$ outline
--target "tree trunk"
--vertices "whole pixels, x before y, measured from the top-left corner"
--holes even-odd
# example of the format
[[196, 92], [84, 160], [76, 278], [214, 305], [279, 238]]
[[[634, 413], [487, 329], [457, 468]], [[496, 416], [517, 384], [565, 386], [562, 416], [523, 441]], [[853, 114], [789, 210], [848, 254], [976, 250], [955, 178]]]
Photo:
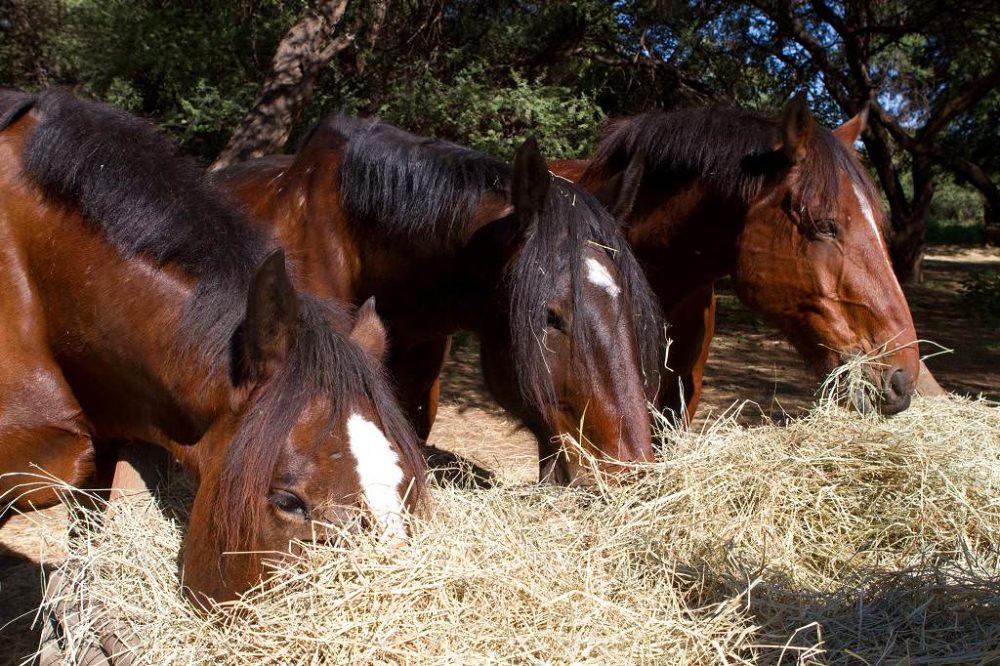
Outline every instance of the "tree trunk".
[[901, 284], [920, 284], [923, 280], [922, 265], [923, 255], [925, 248], [926, 211], [921, 214], [912, 215], [898, 225], [894, 224], [898, 228], [893, 235], [889, 245], [890, 255], [894, 271]]
[[348, 4], [348, 0], [326, 0], [307, 11], [303, 18], [288, 31], [278, 46], [272, 64], [272, 73], [264, 85], [262, 94], [210, 169], [220, 169], [236, 162], [280, 151], [288, 140], [294, 118], [310, 95], [316, 75], [330, 60], [353, 42], [354, 34], [349, 31], [334, 39], [334, 35]]
[[889, 242], [890, 255], [895, 273], [903, 285], [923, 282], [922, 265], [923, 254], [926, 246], [925, 236], [927, 219], [934, 191], [932, 164], [929, 158], [923, 155], [914, 155], [912, 170], [913, 194], [909, 205], [902, 215], [895, 206], [891, 209], [892, 236]]

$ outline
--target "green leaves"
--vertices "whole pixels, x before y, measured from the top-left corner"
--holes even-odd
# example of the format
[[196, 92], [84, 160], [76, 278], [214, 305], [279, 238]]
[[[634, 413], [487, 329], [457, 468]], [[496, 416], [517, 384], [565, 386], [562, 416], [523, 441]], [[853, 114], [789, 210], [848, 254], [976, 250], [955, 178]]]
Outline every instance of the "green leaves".
[[448, 80], [440, 80], [429, 70], [423, 78], [409, 81], [391, 90], [389, 96], [377, 109], [377, 116], [415, 132], [443, 137], [491, 153], [510, 158], [526, 135], [536, 136], [549, 158], [580, 158], [589, 154], [597, 137], [604, 115], [594, 100], [565, 86], [547, 85], [539, 81], [530, 82], [516, 72], [508, 72], [510, 83], [497, 85], [487, 65], [474, 61]]

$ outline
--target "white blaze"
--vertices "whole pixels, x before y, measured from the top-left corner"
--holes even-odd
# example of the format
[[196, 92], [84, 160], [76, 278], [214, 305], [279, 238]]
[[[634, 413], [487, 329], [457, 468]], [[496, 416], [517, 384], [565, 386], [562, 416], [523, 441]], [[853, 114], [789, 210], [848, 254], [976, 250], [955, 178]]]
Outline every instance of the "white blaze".
[[868, 200], [856, 183], [852, 183], [853, 188], [864, 216], [873, 232], [878, 243], [881, 247], [882, 243], [881, 235], [870, 204]]
[[347, 429], [350, 450], [357, 462], [357, 470], [366, 502], [387, 534], [404, 537], [405, 533], [402, 514], [403, 509], [398, 487], [403, 479], [403, 473], [397, 456], [384, 434], [376, 425], [355, 412], [348, 420]]
[[620, 292], [620, 288], [606, 267], [593, 257], [588, 257], [585, 261], [587, 272], [587, 279], [593, 284], [605, 290], [614, 298], [618, 296]]
[[876, 245], [876, 251], [882, 258], [885, 265], [886, 274], [893, 284], [899, 296], [905, 300], [904, 296], [897, 280], [887, 253], [887, 249], [880, 233], [870, 202], [856, 182], [851, 184], [863, 214], [875, 237]]

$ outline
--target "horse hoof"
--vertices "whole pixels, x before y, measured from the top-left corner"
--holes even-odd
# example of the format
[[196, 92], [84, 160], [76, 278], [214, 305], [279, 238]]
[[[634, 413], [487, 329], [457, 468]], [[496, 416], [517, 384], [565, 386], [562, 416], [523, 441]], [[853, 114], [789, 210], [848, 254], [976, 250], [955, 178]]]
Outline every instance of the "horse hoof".
[[457, 454], [428, 445], [423, 445], [421, 449], [430, 474], [436, 483], [442, 486], [455, 487], [465, 489], [487, 489], [496, 486], [496, 477], [492, 472]]

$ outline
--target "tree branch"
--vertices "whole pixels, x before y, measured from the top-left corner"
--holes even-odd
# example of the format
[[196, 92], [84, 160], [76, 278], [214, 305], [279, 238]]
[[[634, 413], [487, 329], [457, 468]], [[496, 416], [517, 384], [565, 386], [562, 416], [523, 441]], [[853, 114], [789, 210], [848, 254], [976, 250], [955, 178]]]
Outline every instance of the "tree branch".
[[310, 10], [288, 31], [279, 44], [272, 62], [272, 70], [257, 101], [210, 169], [216, 170], [237, 162], [281, 150], [288, 140], [294, 118], [311, 93], [315, 76], [334, 56], [352, 43], [355, 37], [352, 32], [333, 40], [333, 36], [346, 10], [349, 0], [326, 0]]

